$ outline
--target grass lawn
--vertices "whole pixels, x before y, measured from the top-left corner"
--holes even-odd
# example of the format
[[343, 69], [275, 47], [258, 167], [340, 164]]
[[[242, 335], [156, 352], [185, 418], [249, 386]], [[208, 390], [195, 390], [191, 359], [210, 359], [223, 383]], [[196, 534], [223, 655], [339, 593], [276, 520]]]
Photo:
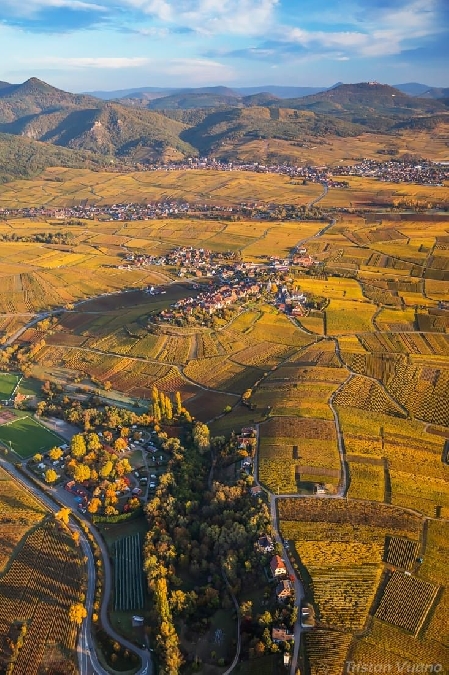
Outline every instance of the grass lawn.
[[22, 458], [27, 458], [38, 452], [45, 452], [55, 446], [60, 446], [65, 440], [50, 431], [28, 416], [23, 416], [12, 422], [0, 426], [0, 440], [7, 447], [11, 446], [14, 451]]
[[114, 543], [123, 537], [132, 535], [137, 533], [141, 534], [142, 541], [144, 541], [148, 528], [146, 518], [143, 516], [119, 523], [110, 524], [106, 523], [97, 523], [96, 526], [103, 537], [109, 549], [112, 553]]
[[19, 380], [20, 376], [15, 374], [9, 373], [0, 373], [0, 399], [4, 400], [9, 398], [14, 390]]
[[31, 396], [42, 396], [42, 381], [32, 378], [23, 378], [20, 384], [19, 391], [22, 395]]

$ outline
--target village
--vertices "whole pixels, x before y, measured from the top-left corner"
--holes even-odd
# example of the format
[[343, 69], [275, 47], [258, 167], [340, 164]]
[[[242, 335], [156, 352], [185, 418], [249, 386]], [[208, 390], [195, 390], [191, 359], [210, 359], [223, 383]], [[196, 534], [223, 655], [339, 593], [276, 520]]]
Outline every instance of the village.
[[[247, 163], [223, 162], [214, 158], [203, 157], [189, 159], [180, 163], [143, 165], [124, 167], [122, 171], [155, 171], [210, 170], [227, 172], [240, 171], [285, 175], [293, 179], [300, 179], [303, 184], [318, 183], [328, 188], [339, 189], [349, 189], [349, 182], [338, 178], [349, 176], [371, 178], [384, 182], [401, 183], [412, 183], [431, 186], [442, 186], [449, 177], [449, 169], [446, 165], [415, 158], [392, 159], [384, 162], [363, 158], [356, 164], [330, 166], [298, 166], [287, 164], [266, 165], [256, 162]], [[233, 218], [242, 217], [270, 219], [279, 217], [279, 208], [284, 210], [282, 216], [284, 220], [295, 220], [309, 218], [308, 209], [287, 204], [281, 205], [251, 202], [242, 202], [237, 204], [203, 203], [198, 202], [190, 203], [181, 199], [169, 199], [143, 203], [132, 202], [126, 203], [116, 203], [101, 206], [84, 199], [78, 205], [55, 207], [48, 206], [17, 208], [0, 208], [0, 218], [54, 218], [63, 220], [72, 219], [118, 221], [143, 221], [158, 218], [181, 218], [191, 216], [214, 218], [223, 217]]]
[[[126, 266], [131, 270], [133, 266], [151, 265], [168, 265], [175, 268], [179, 278], [193, 279], [192, 288], [198, 293], [179, 300], [166, 309], [151, 315], [150, 324], [169, 323], [180, 326], [191, 325], [197, 321], [207, 324], [204, 319], [226, 308], [237, 311], [250, 300], [259, 300], [263, 295], [281, 311], [292, 316], [303, 316], [307, 311], [307, 296], [295, 290], [284, 274], [293, 266], [305, 271], [318, 265], [318, 261], [308, 254], [305, 247], [297, 246], [287, 258], [270, 257], [269, 261], [258, 263], [251, 263], [238, 260], [233, 252], [217, 253], [202, 248], [198, 249], [191, 247], [177, 247], [163, 257], [126, 255]], [[147, 289], [148, 294], [155, 295], [161, 291], [152, 286]]]

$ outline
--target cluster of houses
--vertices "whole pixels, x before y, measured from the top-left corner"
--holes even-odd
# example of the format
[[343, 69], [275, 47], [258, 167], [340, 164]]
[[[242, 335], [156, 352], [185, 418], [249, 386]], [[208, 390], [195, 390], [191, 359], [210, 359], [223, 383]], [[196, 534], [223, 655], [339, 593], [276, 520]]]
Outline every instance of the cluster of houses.
[[153, 320], [167, 322], [176, 322], [177, 319], [181, 319], [190, 315], [196, 310], [201, 310], [207, 314], [211, 315], [219, 310], [245, 301], [250, 298], [255, 298], [260, 297], [261, 285], [252, 279], [248, 278], [237, 278], [229, 282], [219, 282], [208, 287], [208, 289], [199, 293], [195, 297], [191, 296], [181, 299], [172, 305], [169, 309], [161, 311]]
[[235, 171], [245, 171], [261, 173], [271, 173], [300, 178], [315, 183], [326, 183], [329, 187], [340, 188], [350, 187], [347, 181], [335, 180], [335, 177], [348, 176], [374, 177], [384, 181], [442, 185], [449, 177], [448, 168], [444, 165], [426, 160], [420, 160], [418, 165], [415, 159], [401, 158], [385, 161], [378, 161], [365, 159], [354, 165], [341, 165], [330, 167], [326, 165], [318, 166], [297, 166], [286, 163], [282, 163], [266, 165], [258, 162], [227, 162], [218, 160], [213, 157], [202, 157], [198, 158], [189, 158], [181, 163], [171, 163], [162, 165], [154, 164], [142, 168], [146, 170], [158, 170], [163, 169], [167, 171], [186, 170], [210, 170], [230, 172]]
[[[210, 315], [231, 305], [241, 305], [249, 299], [259, 299], [264, 290], [270, 295], [275, 287], [275, 294], [274, 302], [282, 312], [294, 316], [303, 316], [306, 312], [307, 298], [304, 294], [288, 288], [281, 280], [283, 274], [292, 264], [306, 268], [317, 264], [313, 257], [307, 254], [307, 250], [303, 247], [296, 248], [288, 258], [271, 257], [268, 263], [249, 263], [235, 260], [235, 254], [231, 252], [217, 254], [207, 250], [190, 247], [179, 247], [157, 260], [151, 256], [130, 258], [133, 254], [125, 256], [130, 263], [136, 260], [141, 264], [163, 264], [178, 267], [178, 276], [183, 277], [188, 274], [196, 278], [205, 276], [209, 279], [209, 284], [196, 294], [179, 300], [152, 317], [152, 322], [161, 323], [182, 323], [197, 310]], [[192, 284], [195, 290], [201, 289], [199, 285]]]

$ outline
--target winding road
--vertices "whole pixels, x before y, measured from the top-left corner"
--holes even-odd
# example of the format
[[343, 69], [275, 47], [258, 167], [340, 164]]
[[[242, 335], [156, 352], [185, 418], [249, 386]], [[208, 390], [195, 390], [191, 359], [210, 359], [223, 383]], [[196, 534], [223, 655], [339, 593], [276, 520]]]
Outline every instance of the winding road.
[[[80, 675], [110, 675], [109, 671], [102, 667], [98, 659], [92, 634], [92, 612], [95, 593], [96, 571], [95, 562], [91, 547], [84, 532], [72, 517], [69, 524], [71, 530], [79, 534], [81, 547], [87, 559], [87, 584], [85, 606], [88, 615], [83, 622], [79, 632], [77, 649]], [[101, 536], [93, 525], [79, 513], [80, 518], [85, 521], [101, 552], [104, 574], [104, 585], [100, 612], [101, 624], [106, 633], [125, 648], [139, 656], [141, 660], [141, 666], [136, 675], [154, 675], [154, 666], [150, 651], [140, 648], [117, 633], [110, 624], [108, 614], [108, 607], [112, 585], [112, 573], [108, 550]], [[60, 506], [51, 498], [52, 494], [55, 499], [72, 509], [73, 505], [62, 488], [38, 488], [33, 481], [0, 456], [0, 464], [5, 471], [46, 506], [54, 514], [60, 510]]]

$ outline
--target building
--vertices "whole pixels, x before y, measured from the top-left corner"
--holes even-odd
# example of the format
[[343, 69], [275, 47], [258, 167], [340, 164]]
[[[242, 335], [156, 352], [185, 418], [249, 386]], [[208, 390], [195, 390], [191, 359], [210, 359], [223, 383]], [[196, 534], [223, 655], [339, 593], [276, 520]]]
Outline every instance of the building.
[[272, 641], [276, 643], [294, 641], [294, 633], [290, 632], [287, 628], [283, 627], [274, 627], [273, 625], [272, 632]]
[[285, 564], [283, 560], [280, 556], [276, 555], [272, 559], [270, 563], [270, 567], [273, 577], [278, 577], [283, 576], [287, 574], [287, 570]]
[[290, 598], [293, 592], [293, 588], [292, 583], [288, 580], [282, 580], [277, 584], [276, 589], [276, 594], [278, 601], [282, 602]]
[[263, 492], [262, 488], [259, 486], [253, 486], [252, 488], [251, 486], [250, 492], [252, 496], [261, 496], [261, 495]]
[[260, 537], [257, 543], [257, 546], [260, 551], [264, 553], [268, 553], [273, 551], [274, 549], [273, 541], [272, 541], [271, 537], [267, 535], [262, 535], [264, 536]]

